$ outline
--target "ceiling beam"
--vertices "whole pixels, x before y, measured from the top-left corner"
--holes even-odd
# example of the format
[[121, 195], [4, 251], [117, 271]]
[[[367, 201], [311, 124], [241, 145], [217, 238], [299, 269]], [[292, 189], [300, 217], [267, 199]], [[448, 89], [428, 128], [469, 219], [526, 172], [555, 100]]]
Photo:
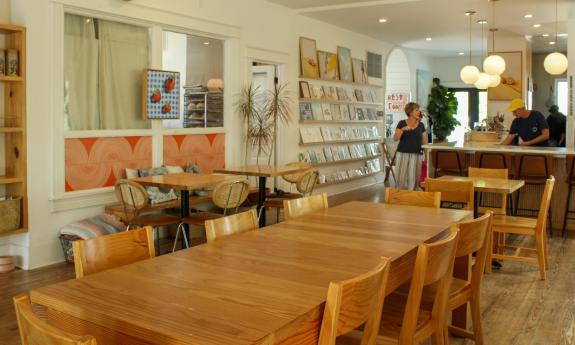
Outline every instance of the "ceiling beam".
[[355, 1], [343, 4], [311, 7], [301, 8], [295, 11], [298, 13], [309, 13], [329, 11], [347, 9], [365, 7], [369, 7], [386, 5], [406, 3], [425, 1], [423, 0], [376, 0], [372, 1]]

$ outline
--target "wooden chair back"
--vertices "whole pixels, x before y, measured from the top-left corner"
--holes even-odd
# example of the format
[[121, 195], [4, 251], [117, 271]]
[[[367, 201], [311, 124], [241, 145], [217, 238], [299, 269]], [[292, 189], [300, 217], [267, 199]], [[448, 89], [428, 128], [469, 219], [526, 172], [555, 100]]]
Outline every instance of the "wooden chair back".
[[295, 184], [296, 183], [300, 180], [302, 176], [308, 172], [312, 167], [312, 165], [308, 163], [304, 162], [290, 162], [292, 163], [287, 163], [286, 166], [288, 166], [293, 167], [291, 166], [298, 167], [307, 168], [308, 170], [303, 171], [291, 174], [283, 175], [282, 177], [286, 182]]
[[553, 172], [553, 156], [546, 154], [517, 154], [515, 158], [517, 169], [516, 175], [521, 179], [546, 180]]
[[148, 193], [144, 187], [135, 181], [124, 179], [120, 179], [115, 184], [115, 193], [123, 208], [125, 219], [129, 221], [132, 218], [137, 216], [140, 211], [148, 206], [149, 200]]
[[41, 320], [34, 312], [30, 303], [29, 297], [25, 295], [14, 296], [13, 299], [21, 340], [22, 345], [97, 345], [96, 340], [91, 336], [79, 336], [65, 332]]
[[391, 204], [404, 205], [418, 206], [427, 207], [440, 208], [441, 204], [441, 192], [426, 192], [406, 190], [391, 188], [385, 188], [385, 203]]
[[457, 175], [461, 175], [464, 170], [466, 166], [466, 159], [465, 152], [461, 150], [433, 150], [432, 153], [432, 163], [435, 170], [441, 174], [452, 173]]
[[508, 169], [498, 169], [484, 168], [480, 168], [470, 167], [468, 171], [468, 176], [470, 177], [489, 178], [508, 179], [508, 173], [509, 175]]
[[319, 210], [328, 208], [328, 202], [326, 193], [318, 194], [306, 197], [288, 200], [283, 200], [285, 220], [288, 220], [294, 218], [300, 217], [305, 215]]
[[298, 192], [305, 196], [306, 195], [311, 195], [315, 186], [317, 182], [319, 173], [316, 171], [312, 171], [310, 170], [305, 173], [301, 175], [299, 179], [296, 183], [296, 188]]
[[449, 290], [452, 278], [454, 263], [458, 240], [458, 232], [455, 228], [451, 228], [448, 236], [440, 241], [428, 244], [424, 243], [419, 245], [407, 301], [400, 335], [399, 344], [411, 344], [416, 330], [421, 306], [422, 294], [424, 287], [436, 283], [438, 283], [434, 298], [432, 312], [432, 319], [438, 327], [443, 327], [446, 322]]
[[385, 290], [389, 272], [390, 262], [389, 258], [383, 258], [376, 268], [364, 274], [345, 281], [330, 283], [321, 326], [318, 345], [335, 345], [337, 336], [348, 333], [362, 325], [365, 325], [361, 344], [375, 344], [378, 334], [385, 295]]
[[546, 181], [543, 194], [541, 201], [537, 219], [536, 227], [536, 231], [540, 233], [540, 234], [544, 234], [547, 222], [548, 213], [555, 181], [554, 176], [550, 176]]
[[151, 227], [144, 227], [144, 228], [96, 237], [88, 240], [83, 240], [73, 241], [73, 249], [76, 278], [80, 278], [87, 275], [136, 262], [156, 256], [153, 238], [153, 232]]
[[457, 181], [427, 178], [425, 182], [425, 192], [441, 192], [441, 201], [445, 202], [462, 203], [466, 205], [465, 209], [469, 210], [473, 210], [474, 204], [474, 190], [473, 181]]
[[208, 243], [212, 242], [217, 239], [231, 235], [248, 231], [255, 230], [259, 228], [257, 217], [257, 213], [255, 209], [251, 209], [247, 211], [211, 220], [206, 220], [205, 223], [206, 235]]
[[475, 166], [479, 168], [500, 169], [508, 169], [508, 171], [512, 171], [512, 156], [508, 154], [504, 153], [488, 152], [475, 152]]
[[235, 208], [236, 212], [239, 207], [247, 198], [249, 194], [249, 189], [250, 185], [248, 180], [244, 179], [233, 179], [224, 181], [215, 186], [212, 196], [213, 203], [218, 207], [224, 209], [224, 216], [229, 208]]

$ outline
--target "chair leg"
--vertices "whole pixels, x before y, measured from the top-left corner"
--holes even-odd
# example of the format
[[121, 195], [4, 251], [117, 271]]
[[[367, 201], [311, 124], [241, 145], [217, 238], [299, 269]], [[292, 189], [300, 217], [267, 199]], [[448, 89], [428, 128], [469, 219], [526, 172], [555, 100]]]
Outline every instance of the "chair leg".
[[520, 197], [520, 193], [521, 189], [517, 190], [516, 198], [515, 199], [515, 203], [513, 211], [513, 216], [517, 216], [517, 212], [519, 207]]
[[159, 231], [159, 227], [154, 227], [155, 239], [156, 250], [156, 254], [158, 255], [162, 254], [160, 252], [160, 244]]
[[549, 268], [548, 255], [548, 240], [546, 236], [544, 236], [543, 239], [543, 249], [545, 266], [546, 270]]
[[495, 249], [494, 245], [495, 243], [494, 238], [496, 235], [496, 233], [492, 231], [491, 237], [488, 241], [488, 248], [486, 258], [485, 270], [484, 268], [485, 273], [491, 273], [492, 271], [492, 254]]
[[176, 235], [174, 241], [172, 252], [175, 252], [179, 236], [181, 230], [183, 238], [185, 244], [187, 248], [189, 248], [189, 244], [187, 238], [187, 237], [183, 228], [183, 223], [180, 223], [178, 226], [176, 233]]
[[548, 231], [549, 233], [549, 237], [552, 238], [553, 236], [553, 232], [552, 215], [552, 210], [551, 206], [549, 206], [548, 211], [548, 219], [549, 227]]
[[476, 345], [483, 345], [484, 341], [483, 340], [483, 334], [482, 325], [481, 310], [479, 297], [479, 293], [477, 297], [473, 297], [470, 301], [471, 316], [473, 325], [474, 340]]
[[434, 345], [447, 345], [446, 338], [448, 338], [447, 324], [439, 326], [437, 330], [431, 335], [431, 344]]
[[541, 235], [536, 235], [536, 249], [538, 262], [539, 266], [540, 277], [541, 281], [546, 279], [546, 271], [544, 245], [544, 241], [543, 236], [546, 236], [543, 234]]
[[564, 216], [562, 230], [562, 237], [565, 237], [566, 235], [566, 229], [569, 212], [570, 208], [570, 204], [572, 191], [572, 185], [573, 184], [569, 183], [567, 199], [566, 203]]

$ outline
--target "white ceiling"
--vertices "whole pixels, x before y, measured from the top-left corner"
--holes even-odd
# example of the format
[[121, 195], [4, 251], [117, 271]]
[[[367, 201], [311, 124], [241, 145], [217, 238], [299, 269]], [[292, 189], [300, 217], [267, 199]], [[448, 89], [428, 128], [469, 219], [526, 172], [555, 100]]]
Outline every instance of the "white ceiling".
[[[488, 23], [485, 32], [489, 34], [488, 29], [492, 24], [492, 3], [485, 0], [380, 0], [376, 1], [330, 0], [267, 0], [271, 2], [288, 7], [304, 15], [388, 42], [420, 51], [432, 56], [453, 56], [460, 52], [467, 52], [469, 44], [469, 18], [464, 15], [466, 11], [473, 10], [477, 12], [474, 18], [474, 22], [479, 19], [488, 19]], [[554, 50], [549, 44], [555, 29], [555, 0], [501, 0], [495, 3], [495, 26], [499, 29], [498, 36], [513, 35], [532, 36], [533, 52], [544, 52]], [[566, 33], [566, 21], [570, 10], [575, 12], [575, 0], [558, 0], [559, 33]], [[474, 45], [473, 49], [475, 54], [481, 53], [481, 25], [474, 23], [473, 27]], [[566, 52], [566, 37], [559, 37], [559, 49]], [[378, 18], [385, 18], [389, 21], [383, 24], [378, 22]], [[534, 18], [528, 19], [524, 18], [524, 14], [532, 14]], [[533, 24], [541, 24], [541, 28], [534, 28]], [[426, 41], [425, 37], [431, 37], [433, 41]], [[540, 35], [551, 34], [546, 38]], [[504, 49], [496, 46], [496, 50]]]

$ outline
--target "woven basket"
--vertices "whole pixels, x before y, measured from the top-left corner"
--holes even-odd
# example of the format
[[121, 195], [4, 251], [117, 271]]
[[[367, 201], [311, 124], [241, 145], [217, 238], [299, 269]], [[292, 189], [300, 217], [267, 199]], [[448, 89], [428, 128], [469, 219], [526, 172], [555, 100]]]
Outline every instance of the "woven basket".
[[15, 199], [5, 200], [0, 200], [0, 233], [14, 230], [20, 228], [21, 218], [21, 207], [20, 209], [21, 202], [21, 198], [19, 197]]

